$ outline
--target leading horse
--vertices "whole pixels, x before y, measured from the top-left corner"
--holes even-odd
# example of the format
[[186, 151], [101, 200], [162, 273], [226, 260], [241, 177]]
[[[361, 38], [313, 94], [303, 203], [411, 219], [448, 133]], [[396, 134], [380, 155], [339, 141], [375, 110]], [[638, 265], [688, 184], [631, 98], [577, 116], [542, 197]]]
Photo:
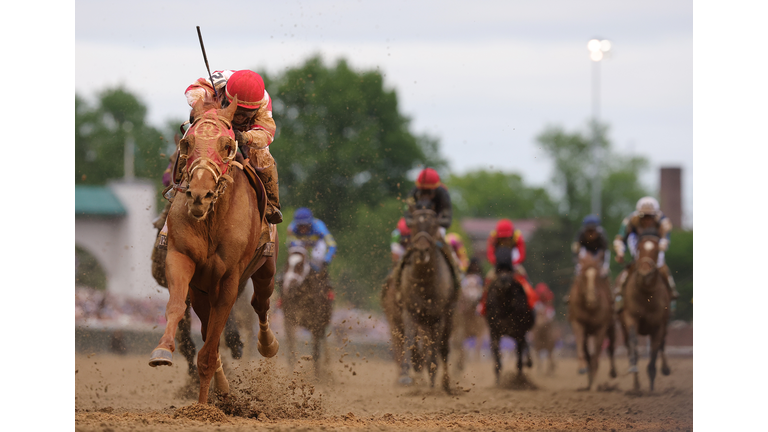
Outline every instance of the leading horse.
[[[588, 373], [588, 385], [582, 390], [589, 390], [593, 384], [598, 366], [598, 362], [605, 338], [609, 340], [608, 351], [610, 362], [610, 376], [616, 378], [614, 358], [615, 336], [615, 317], [613, 307], [613, 299], [608, 278], [601, 275], [601, 270], [605, 251], [601, 251], [596, 256], [584, 251], [579, 258], [579, 271], [571, 287], [568, 309], [569, 318], [576, 341], [577, 354], [579, 365], [579, 373]], [[591, 338], [593, 349], [589, 350], [589, 342]]]
[[198, 354], [197, 364], [200, 381], [199, 402], [206, 404], [212, 378], [216, 377], [216, 390], [225, 395], [230, 391], [222, 368], [219, 344], [222, 332], [238, 295], [244, 288], [248, 278], [252, 280], [254, 288], [251, 304], [259, 319], [257, 349], [263, 357], [272, 357], [278, 353], [279, 345], [269, 325], [268, 312], [276, 272], [277, 240], [272, 251], [267, 244], [260, 245], [267, 196], [261, 183], [254, 183], [254, 187], [240, 164], [234, 161], [237, 146], [231, 124], [237, 105], [236, 97], [229, 107], [205, 106], [201, 100], [193, 108], [191, 115], [194, 121], [179, 145], [178, 171], [182, 173], [183, 179], [175, 194], [168, 216], [168, 240], [166, 262], [166, 274], [170, 295], [166, 310], [167, 325], [159, 343], [151, 355], [149, 366], [171, 365], [175, 334], [186, 308], [185, 301], [188, 295], [192, 306], [201, 321], [204, 344]]
[[[410, 247], [406, 253], [399, 281], [394, 281], [399, 287], [394, 294], [396, 298], [397, 310], [395, 314], [403, 318], [395, 321], [393, 328], [393, 341], [406, 336], [412, 331], [418, 334], [416, 344], [421, 338], [423, 350], [425, 365], [429, 365], [428, 370], [431, 388], [435, 385], [438, 363], [438, 352], [443, 370], [442, 385], [445, 391], [450, 392], [450, 381], [448, 363], [453, 317], [458, 294], [454, 287], [453, 275], [448, 259], [437, 245], [440, 237], [436, 213], [430, 209], [411, 209], [411, 230], [413, 234]], [[400, 366], [401, 381], [408, 373], [408, 366], [403, 355]]]
[[659, 252], [659, 237], [654, 233], [647, 233], [640, 236], [637, 245], [638, 250], [637, 259], [626, 282], [624, 306], [619, 316], [625, 341], [627, 346], [630, 366], [629, 372], [634, 374], [634, 391], [640, 391], [637, 363], [638, 354], [637, 347], [637, 335], [643, 335], [650, 336], [650, 356], [647, 368], [650, 384], [650, 390], [653, 391], [656, 372], [656, 359], [660, 352], [662, 360], [662, 374], [669, 375], [670, 371], [664, 351], [665, 340], [670, 313], [670, 296], [663, 279], [657, 267], [657, 263]]

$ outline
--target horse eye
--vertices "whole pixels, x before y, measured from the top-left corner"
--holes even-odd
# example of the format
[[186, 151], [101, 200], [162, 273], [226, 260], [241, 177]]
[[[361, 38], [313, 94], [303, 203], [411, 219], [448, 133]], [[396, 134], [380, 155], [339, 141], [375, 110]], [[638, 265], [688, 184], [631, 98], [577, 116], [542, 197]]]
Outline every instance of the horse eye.
[[207, 192], [205, 197], [208, 198], [212, 198], [213, 196], [213, 192], [209, 191], [208, 194]]
[[189, 198], [191, 198], [192, 195], [191, 190], [190, 192], [189, 190], [185, 192], [186, 196]]

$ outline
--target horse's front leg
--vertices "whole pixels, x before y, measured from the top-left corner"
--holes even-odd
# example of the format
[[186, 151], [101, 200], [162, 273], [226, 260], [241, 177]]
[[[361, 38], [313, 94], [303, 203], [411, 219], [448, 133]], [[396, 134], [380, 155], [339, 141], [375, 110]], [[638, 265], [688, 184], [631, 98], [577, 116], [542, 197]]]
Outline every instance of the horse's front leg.
[[206, 403], [211, 382], [215, 375], [216, 389], [219, 393], [229, 394], [229, 386], [224, 374], [219, 349], [222, 334], [237, 297], [238, 277], [227, 277], [221, 281], [218, 288], [208, 294], [195, 290], [191, 294], [193, 306], [201, 321], [204, 343], [198, 354], [198, 370], [200, 378], [200, 384], [199, 403]]
[[[657, 356], [662, 349], [663, 349], [665, 329], [661, 326], [655, 333], [650, 336], [651, 341], [650, 346], [651, 349], [649, 362], [647, 368], [650, 384], [650, 390], [653, 391], [656, 374], [656, 362]], [[663, 366], [666, 366], [666, 357], [662, 351]]]
[[149, 365], [153, 367], [161, 365], [172, 365], [172, 354], [175, 350], [175, 337], [178, 326], [184, 315], [187, 308], [186, 302], [189, 289], [189, 284], [195, 271], [195, 264], [189, 257], [175, 250], [169, 250], [166, 259], [166, 278], [168, 282], [170, 296], [166, 308], [166, 327], [158, 345], [152, 352]]
[[608, 347], [608, 353], [610, 364], [610, 378], [616, 378], [617, 376], [615, 365], [615, 354], [616, 332], [616, 325], [615, 320], [611, 319], [610, 323], [607, 327], [606, 332], [609, 342]]
[[269, 325], [268, 313], [270, 306], [270, 299], [274, 289], [274, 277], [276, 273], [276, 267], [275, 258], [277, 255], [277, 249], [272, 257], [267, 257], [264, 263], [254, 274], [251, 278], [254, 286], [254, 293], [251, 302], [252, 307], [259, 317], [259, 330], [257, 338], [257, 348], [260, 354], [264, 357], [270, 358], [276, 355], [279, 349], [279, 343]]
[[603, 343], [606, 337], [606, 328], [600, 328], [595, 332], [594, 337], [594, 353], [590, 357], [589, 365], [588, 386], [590, 389], [595, 380], [599, 364], [599, 358], [601, 354], [602, 350]]
[[439, 348], [441, 360], [443, 367], [443, 372], [442, 385], [444, 390], [449, 393], [451, 392], [448, 362], [449, 357], [451, 337], [453, 318], [450, 313], [445, 317], [443, 319], [443, 325], [439, 337]]
[[496, 381], [497, 387], [500, 383], [500, 375], [502, 367], [501, 360], [500, 347], [500, 343], [501, 335], [496, 333], [492, 330], [490, 334], [490, 349], [492, 356], [494, 360], [494, 370]]
[[577, 353], [578, 365], [578, 374], [586, 374], [588, 370], [586, 346], [586, 332], [584, 326], [578, 321], [575, 320], [571, 323], [574, 336]]
[[639, 382], [637, 363], [638, 359], [637, 343], [638, 341], [637, 324], [633, 317], [631, 317], [627, 314], [624, 314], [623, 321], [626, 329], [625, 332], [627, 338], [627, 342], [629, 365], [628, 373], [632, 373], [634, 376], [634, 390], [638, 391], [640, 387]]

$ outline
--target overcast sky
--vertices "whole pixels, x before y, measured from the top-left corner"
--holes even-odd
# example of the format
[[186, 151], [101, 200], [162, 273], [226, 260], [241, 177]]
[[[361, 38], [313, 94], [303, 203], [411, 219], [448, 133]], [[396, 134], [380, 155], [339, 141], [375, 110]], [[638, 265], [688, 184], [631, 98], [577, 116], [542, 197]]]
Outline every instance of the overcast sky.
[[76, 5], [75, 38], [75, 91], [93, 102], [96, 92], [122, 83], [149, 107], [150, 122], [160, 126], [172, 118], [184, 118], [189, 111], [182, 92], [191, 81], [207, 74], [194, 27], [200, 25], [211, 69], [248, 69], [276, 72], [301, 64], [308, 56], [319, 52], [328, 64], [344, 57], [357, 70], [378, 68], [385, 76], [385, 85], [397, 91], [401, 111], [412, 119], [412, 131], [437, 137], [454, 173], [480, 168], [518, 172], [530, 185], [549, 185], [552, 167], [534, 139], [548, 125], [561, 125], [569, 131], [584, 130], [593, 112], [592, 73], [587, 41], [595, 37], [612, 41], [611, 55], [600, 63], [599, 117], [610, 125], [609, 136], [617, 152], [646, 156], [652, 163], [642, 180], [653, 191], [657, 191], [660, 166], [682, 167], [684, 221], [692, 228], [693, 176], [693, 8], [692, 1], [636, 1], [568, 0], [452, 2], [448, 1], [283, 1], [273, 2], [107, 1], [77, 0]]

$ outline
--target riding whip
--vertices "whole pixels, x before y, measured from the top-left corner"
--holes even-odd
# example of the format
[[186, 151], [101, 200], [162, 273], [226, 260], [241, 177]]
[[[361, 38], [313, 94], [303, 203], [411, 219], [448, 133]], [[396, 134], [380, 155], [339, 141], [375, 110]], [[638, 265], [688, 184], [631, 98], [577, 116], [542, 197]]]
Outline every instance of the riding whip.
[[209, 66], [206, 53], [204, 46], [202, 37], [201, 35], [200, 26], [196, 26], [198, 36], [207, 71], [208, 71], [212, 87], [213, 87], [215, 100], [219, 99], [218, 97], [216, 89]]

